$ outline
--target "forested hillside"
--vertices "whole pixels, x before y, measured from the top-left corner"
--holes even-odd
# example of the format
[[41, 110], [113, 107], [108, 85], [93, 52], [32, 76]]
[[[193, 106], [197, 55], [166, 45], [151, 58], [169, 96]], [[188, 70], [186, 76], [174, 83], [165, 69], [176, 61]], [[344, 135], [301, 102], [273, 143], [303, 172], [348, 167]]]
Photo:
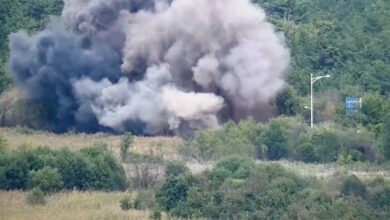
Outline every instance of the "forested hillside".
[[[350, 86], [359, 85], [362, 90], [378, 92], [383, 95], [388, 95], [390, 84], [390, 56], [388, 52], [390, 48], [390, 25], [387, 19], [390, 14], [390, 2], [383, 0], [366, 1], [362, 0], [272, 0], [253, 0], [259, 5], [266, 10], [269, 19], [279, 30], [283, 32], [291, 49], [292, 60], [291, 69], [287, 76], [288, 81], [300, 94], [305, 95], [309, 93], [309, 73], [318, 74], [331, 74], [334, 78], [320, 83], [321, 90], [334, 89], [344, 89]], [[62, 0], [3, 0], [0, 9], [0, 49], [1, 59], [0, 71], [1, 81], [0, 91], [4, 90], [8, 84], [9, 80], [5, 75], [7, 60], [9, 56], [8, 51], [8, 35], [21, 29], [31, 32], [43, 29], [48, 20], [50, 14], [60, 15], [63, 5]]]
[[33, 32], [43, 30], [48, 20], [49, 15], [60, 15], [63, 7], [63, 0], [2, 0], [0, 6], [0, 81], [0, 92], [2, 92], [12, 83], [6, 73], [7, 69], [7, 62], [9, 58], [9, 52], [8, 43], [9, 45], [8, 35], [21, 29], [29, 32]]
[[300, 94], [309, 94], [309, 73], [318, 74], [332, 74], [332, 79], [322, 82], [321, 90], [334, 89], [344, 89], [349, 86], [358, 85], [365, 91], [371, 91], [378, 92], [383, 95], [387, 95], [389, 91], [390, 75], [389, 59], [390, 25], [387, 19], [390, 14], [390, 1], [376, 0], [371, 1], [359, 0], [278, 0], [274, 1], [268, 0], [255, 0], [266, 10], [270, 20], [285, 34], [290, 47], [292, 56], [291, 71], [288, 75], [288, 82], [295, 87]]
[[[160, 17], [159, 4], [152, 0], [0, 0], [0, 128], [0, 219], [62, 219], [267, 219], [390, 219], [390, 213], [390, 0], [250, 0], [266, 12], [266, 21], [263, 12], [243, 0], [174, 0], [184, 4], [167, 5], [166, 16]], [[314, 128], [310, 125], [310, 83], [310, 75], [331, 77], [314, 83]], [[64, 32], [48, 31], [59, 22], [65, 1], [71, 10]], [[346, 97], [362, 98], [361, 106], [352, 114], [346, 114]], [[136, 27], [127, 33], [120, 16], [121, 12], [133, 19]], [[215, 75], [231, 73], [257, 77], [239, 77], [217, 82]], [[142, 126], [148, 123], [162, 129], [154, 133], [145, 133]], [[171, 79], [170, 58], [180, 79], [178, 85]], [[147, 53], [154, 57], [170, 57], [163, 62], [148, 63]], [[219, 57], [208, 50], [209, 45], [224, 48], [217, 52], [226, 55]], [[226, 81], [235, 88], [230, 90], [218, 86]], [[243, 35], [225, 43], [225, 35]], [[133, 52], [133, 47], [141, 52], [131, 53], [128, 65], [125, 50]], [[78, 129], [73, 119], [91, 129]], [[260, 122], [257, 114], [264, 114], [268, 121]], [[166, 133], [163, 125], [177, 125]], [[192, 11], [202, 21], [193, 23]], [[57, 131], [52, 127], [68, 123], [63, 129]], [[9, 50], [10, 38], [14, 38], [12, 44], [12, 57]], [[206, 52], [193, 52], [204, 45]], [[169, 98], [160, 95], [169, 88]], [[223, 30], [224, 20], [232, 25]], [[123, 40], [135, 36], [129, 45]], [[22, 32], [8, 37], [19, 30], [25, 30], [30, 36]], [[235, 13], [237, 7], [248, 14]], [[216, 123], [216, 127], [196, 126]], [[264, 90], [257, 90], [260, 80]], [[215, 16], [218, 23], [208, 22]], [[248, 103], [256, 107], [244, 109]], [[11, 80], [10, 67], [16, 82]], [[273, 30], [267, 21], [271, 22], [277, 31]], [[239, 44], [248, 40], [251, 44]], [[118, 130], [103, 126], [111, 125]]]
[[[282, 109], [287, 107], [281, 105], [278, 113], [301, 114], [307, 117], [307, 111], [302, 109], [302, 105], [307, 104], [307, 99], [303, 98], [310, 93], [310, 86], [309, 81], [310, 73], [317, 75], [330, 74], [332, 78], [318, 82], [315, 87], [316, 91], [332, 91], [332, 105], [337, 109], [346, 96], [364, 96], [367, 92], [380, 94], [383, 98], [387, 97], [390, 90], [390, 56], [388, 52], [390, 43], [390, 25], [387, 19], [390, 14], [390, 2], [383, 0], [375, 0], [371, 1], [359, 0], [352, 1], [348, 0], [254, 0], [255, 3], [265, 9], [269, 20], [273, 23], [285, 38], [291, 53], [290, 69], [286, 75], [287, 82], [293, 87], [287, 87], [288, 92], [295, 96], [299, 96], [301, 100], [289, 100], [290, 109]], [[10, 78], [6, 74], [9, 55], [8, 43], [8, 35], [21, 29], [34, 32], [44, 29], [50, 15], [60, 15], [63, 7], [63, 0], [35, 0], [31, 1], [21, 0], [3, 0], [0, 9], [1, 14], [0, 23], [0, 93], [12, 84]], [[318, 115], [318, 121], [327, 121], [329, 117]], [[326, 106], [316, 106], [321, 110], [325, 110]], [[282, 100], [286, 106], [286, 100]], [[334, 119], [336, 115], [329, 118]]]

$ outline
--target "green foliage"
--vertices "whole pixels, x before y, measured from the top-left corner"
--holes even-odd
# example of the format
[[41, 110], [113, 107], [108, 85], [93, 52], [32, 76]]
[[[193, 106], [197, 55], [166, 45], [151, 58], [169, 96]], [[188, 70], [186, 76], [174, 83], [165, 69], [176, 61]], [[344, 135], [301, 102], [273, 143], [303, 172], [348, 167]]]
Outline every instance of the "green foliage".
[[390, 8], [387, 0], [377, 0], [369, 1], [359, 0], [355, 1], [343, 0], [338, 1], [334, 0], [311, 1], [305, 0], [255, 0], [260, 6], [264, 8], [270, 20], [277, 28], [285, 34], [288, 45], [291, 49], [292, 59], [290, 72], [287, 78], [288, 83], [298, 90], [300, 94], [310, 94], [309, 74], [322, 75], [329, 74], [333, 77], [325, 81], [320, 81], [317, 85], [320, 90], [343, 88], [347, 85], [359, 85], [366, 90], [379, 92], [384, 94], [388, 93], [389, 76], [389, 68], [387, 64], [389, 60], [388, 52], [390, 39], [388, 34], [390, 26], [386, 20], [390, 13]]
[[187, 175], [189, 172], [189, 170], [185, 164], [179, 161], [169, 161], [166, 165], [165, 176], [166, 178], [175, 177], [183, 175]]
[[260, 158], [264, 158], [272, 160], [277, 160], [283, 158], [288, 158], [297, 159], [299, 158], [297, 150], [297, 146], [301, 144], [300, 139], [305, 135], [308, 130], [308, 126], [303, 123], [301, 118], [293, 117], [280, 117], [271, 120], [264, 128], [262, 133], [255, 139], [254, 144], [256, 148], [257, 154]]
[[30, 171], [28, 175], [29, 180], [28, 181], [30, 186], [36, 187], [40, 188], [43, 192], [48, 193], [56, 192], [57, 191], [61, 189], [62, 189], [63, 185], [60, 174], [59, 173], [57, 169], [49, 167], [45, 167], [36, 171], [34, 170]]
[[363, 123], [366, 125], [379, 124], [382, 118], [383, 110], [383, 100], [381, 96], [377, 93], [367, 93], [363, 98], [362, 108], [361, 110], [365, 117], [364, 116]]
[[123, 160], [125, 160], [127, 154], [129, 150], [130, 149], [133, 142], [133, 136], [131, 132], [126, 132], [121, 139], [120, 147], [120, 151], [122, 159]]
[[6, 73], [6, 63], [9, 56], [8, 39], [8, 35], [20, 30], [24, 30], [31, 32], [42, 30], [48, 21], [49, 15], [60, 15], [64, 4], [63, 0], [28, 0], [30, 1], [22, 0], [2, 0], [0, 7], [0, 12], [1, 16], [0, 21], [0, 93], [7, 89], [11, 81]]
[[34, 130], [28, 127], [24, 126], [17, 126], [15, 129], [16, 132], [23, 134], [33, 134], [34, 132]]
[[229, 177], [231, 178], [240, 179], [247, 178], [250, 174], [255, 166], [255, 164], [253, 160], [249, 158], [243, 157], [238, 155], [234, 155], [229, 157], [221, 159], [215, 166], [216, 171], [217, 170], [225, 170], [229, 173]]
[[[350, 176], [343, 179], [341, 188], [333, 181], [325, 181], [321, 179], [304, 179], [292, 173], [277, 165], [255, 165], [251, 159], [233, 156], [222, 160], [213, 168], [195, 176], [191, 176], [166, 179], [165, 183], [156, 192], [158, 204], [172, 216], [180, 218], [233, 219], [355, 219], [387, 219], [390, 194], [390, 184], [383, 179], [365, 183], [354, 176]], [[252, 164], [248, 175], [233, 178], [232, 174], [244, 163]], [[327, 184], [336, 184], [332, 186], [336, 191], [329, 192]], [[222, 174], [227, 176], [224, 178], [220, 178]]]
[[343, 194], [347, 196], [359, 196], [364, 198], [366, 194], [366, 186], [362, 183], [363, 182], [359, 179], [354, 175], [353, 175], [346, 178], [343, 183], [341, 191], [342, 193]]
[[296, 91], [292, 86], [288, 85], [286, 85], [284, 89], [277, 95], [275, 100], [273, 104], [274, 104], [274, 110], [276, 115], [293, 116], [297, 114], [299, 110], [300, 106], [300, 100], [298, 95]]
[[161, 220], [162, 218], [161, 212], [158, 210], [153, 210], [151, 214], [150, 219], [157, 220]]
[[339, 138], [337, 134], [338, 134], [336, 129], [329, 129], [325, 128], [323, 129], [321, 128], [314, 131], [311, 137], [311, 141], [314, 146], [315, 146], [314, 151], [314, 152], [316, 156], [320, 162], [331, 162], [336, 160], [337, 158], [338, 152], [339, 152], [341, 148], [341, 144]]
[[40, 189], [42, 188], [36, 187], [38, 188], [33, 188], [29, 193], [27, 197], [27, 201], [29, 204], [36, 205], [44, 205], [46, 202], [45, 197], [45, 193]]
[[157, 206], [153, 191], [149, 191], [141, 190], [143, 191], [139, 191], [135, 200], [134, 201], [134, 208], [138, 210], [141, 210], [152, 209], [156, 207], [158, 207]]
[[390, 114], [387, 114], [384, 119], [383, 124], [383, 130], [381, 138], [382, 143], [382, 147], [384, 155], [384, 157], [388, 160], [390, 160]]
[[269, 125], [268, 129], [264, 132], [263, 137], [263, 141], [264, 145], [268, 147], [267, 156], [270, 160], [276, 160], [287, 157], [288, 150], [287, 145], [287, 139], [284, 135], [282, 128], [282, 124], [278, 121], [276, 120], [272, 120], [269, 124]]
[[82, 155], [84, 155], [90, 163], [88, 165], [89, 172], [87, 173], [87, 177], [86, 188], [98, 190], [100, 189], [113, 190], [124, 190], [126, 186], [126, 181], [125, 174], [123, 168], [120, 163], [117, 162], [112, 153], [108, 151], [106, 147], [96, 147], [92, 148], [85, 148], [80, 151]]
[[305, 162], [313, 162], [318, 161], [318, 159], [317, 157], [314, 149], [315, 149], [311, 141], [303, 141], [298, 147], [297, 152], [298, 150], [297, 154], [299, 155], [298, 158], [299, 159]]
[[68, 150], [52, 150], [48, 148], [40, 148], [32, 150], [8, 151], [0, 154], [0, 188], [5, 190], [18, 189], [26, 189], [29, 187], [41, 187], [43, 191], [49, 192], [64, 188], [65, 189], [96, 190], [123, 190], [125, 187], [125, 174], [123, 168], [106, 148], [98, 147], [100, 148], [88, 148], [75, 152]]
[[2, 136], [0, 134], [0, 153], [6, 150], [5, 149], [5, 148], [7, 144], [7, 140]]
[[133, 208], [133, 204], [131, 200], [130, 196], [127, 196], [120, 201], [120, 206], [122, 210], [126, 211], [132, 208]]
[[132, 154], [127, 157], [125, 162], [129, 165], [132, 171], [132, 175], [129, 177], [130, 181], [131, 187], [141, 189], [148, 189], [159, 183], [163, 177], [164, 173], [164, 162], [161, 157], [150, 155], [146, 155]]
[[11, 127], [16, 127], [16, 131], [23, 134], [30, 134], [34, 132], [34, 129], [41, 129], [50, 130], [50, 123], [46, 120], [46, 116], [45, 109], [43, 105], [24, 100], [20, 98], [16, 90], [10, 90], [4, 93], [3, 92], [0, 102], [0, 126]]
[[156, 199], [159, 204], [163, 210], [168, 211], [170, 211], [177, 207], [180, 203], [185, 201], [187, 197], [189, 188], [194, 184], [193, 180], [191, 177], [187, 176], [181, 176], [177, 177], [167, 178], [161, 188], [157, 191], [156, 195]]
[[245, 155], [252, 158], [255, 153], [255, 149], [253, 143], [255, 138], [262, 132], [263, 126], [259, 123], [257, 124], [253, 119], [249, 118], [249, 119], [241, 121], [237, 124], [231, 121], [227, 123], [220, 129], [212, 131], [208, 130], [203, 130], [199, 131], [195, 138], [187, 142], [183, 147], [182, 152], [184, 151], [187, 156], [189, 156], [206, 160], [211, 160], [235, 154]]
[[[234, 154], [251, 157], [255, 154], [257, 158], [262, 159], [277, 160], [283, 158], [294, 160], [300, 160], [306, 162], [333, 162], [339, 159], [339, 163], [352, 163], [358, 161], [379, 161], [377, 144], [374, 133], [363, 127], [353, 128], [347, 128], [334, 125], [321, 125], [311, 129], [304, 123], [300, 117], [279, 117], [273, 119], [267, 124], [255, 123], [250, 120], [246, 120], [242, 121], [238, 124], [230, 123], [219, 130], [211, 131], [201, 131], [199, 136], [189, 144], [194, 149], [206, 153], [201, 159], [217, 159], [225, 155], [229, 156]], [[225, 141], [231, 136], [245, 141], [240, 142], [247, 148], [253, 148], [256, 153], [249, 154], [245, 151], [227, 151]], [[226, 171], [218, 170], [218, 173], [223, 176]], [[223, 131], [225, 135], [220, 135]], [[225, 151], [222, 153], [214, 153]], [[228, 131], [235, 131], [230, 133]]]

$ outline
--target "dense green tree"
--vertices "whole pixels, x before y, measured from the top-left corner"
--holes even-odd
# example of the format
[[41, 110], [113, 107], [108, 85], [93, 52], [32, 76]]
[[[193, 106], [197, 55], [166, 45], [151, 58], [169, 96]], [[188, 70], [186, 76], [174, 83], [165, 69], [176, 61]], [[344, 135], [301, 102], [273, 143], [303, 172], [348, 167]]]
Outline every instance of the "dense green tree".
[[7, 73], [6, 63], [7, 63], [9, 56], [9, 48], [8, 46], [9, 42], [8, 38], [9, 34], [22, 30], [29, 32], [39, 31], [43, 29], [48, 21], [49, 15], [60, 15], [64, 4], [63, 0], [2, 0], [0, 6], [0, 77], [0, 94], [10, 85], [11, 81]]
[[61, 179], [61, 175], [59, 173], [57, 169], [49, 167], [45, 167], [37, 171], [33, 170], [29, 172], [29, 185], [31, 186], [40, 188], [43, 192], [48, 193], [55, 192], [61, 189], [63, 185], [63, 183]]
[[274, 103], [274, 110], [277, 116], [278, 115], [292, 116], [296, 114], [297, 114], [298, 111], [300, 106], [300, 101], [299, 97], [297, 93], [293, 87], [289, 85], [286, 85], [284, 89], [277, 95], [275, 100]]
[[377, 124], [381, 122], [382, 121], [383, 113], [384, 110], [383, 107], [384, 102], [382, 97], [377, 93], [368, 93], [361, 99], [363, 99], [362, 108], [361, 110], [364, 116], [363, 121], [365, 125], [373, 124]]
[[384, 156], [387, 160], [390, 160], [390, 114], [387, 114], [384, 119], [383, 123], [383, 127], [382, 140], [382, 144]]
[[301, 0], [253, 0], [265, 9], [270, 21], [276, 25], [277, 29], [285, 33], [287, 42], [292, 54], [291, 70], [287, 77], [288, 82], [296, 88], [300, 94], [308, 94], [310, 90], [309, 78], [311, 73], [316, 74], [331, 74], [333, 78], [318, 83], [321, 90], [338, 88], [343, 89], [347, 85], [359, 84], [367, 90], [379, 92], [384, 95], [388, 89], [389, 77], [385, 77], [389, 74], [387, 65], [390, 57], [388, 53], [390, 36], [389, 34], [390, 26], [386, 21], [390, 14], [390, 3], [385, 0], [374, 0], [370, 1], [360, 0], [323, 0], [319, 1]]

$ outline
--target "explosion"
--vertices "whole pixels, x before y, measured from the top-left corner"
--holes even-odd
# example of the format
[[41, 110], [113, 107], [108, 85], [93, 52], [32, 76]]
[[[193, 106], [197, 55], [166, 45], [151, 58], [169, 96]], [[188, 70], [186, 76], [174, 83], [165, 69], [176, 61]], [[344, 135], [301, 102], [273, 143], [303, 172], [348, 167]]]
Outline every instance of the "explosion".
[[238, 120], [247, 113], [253, 115], [263, 114], [258, 107], [266, 105], [283, 86], [283, 76], [289, 64], [289, 52], [282, 39], [267, 20], [264, 11], [247, 0], [67, 0], [61, 17], [70, 31], [45, 31], [34, 36], [28, 36], [24, 31], [10, 35], [11, 60], [9, 66], [15, 82], [24, 91], [28, 100], [45, 105], [45, 111], [55, 127], [55, 132], [63, 132], [75, 127], [78, 131], [105, 131], [122, 132], [130, 130], [136, 133], [151, 134], [159, 134], [182, 129], [216, 128], [221, 120], [233, 119]]

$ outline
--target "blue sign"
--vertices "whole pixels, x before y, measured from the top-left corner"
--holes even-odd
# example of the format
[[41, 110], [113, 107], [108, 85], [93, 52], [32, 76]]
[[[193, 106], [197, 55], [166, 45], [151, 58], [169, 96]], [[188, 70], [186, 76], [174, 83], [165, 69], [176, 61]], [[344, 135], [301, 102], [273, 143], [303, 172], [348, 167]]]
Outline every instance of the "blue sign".
[[349, 114], [358, 112], [359, 106], [360, 106], [360, 102], [359, 98], [346, 98], [346, 113]]

